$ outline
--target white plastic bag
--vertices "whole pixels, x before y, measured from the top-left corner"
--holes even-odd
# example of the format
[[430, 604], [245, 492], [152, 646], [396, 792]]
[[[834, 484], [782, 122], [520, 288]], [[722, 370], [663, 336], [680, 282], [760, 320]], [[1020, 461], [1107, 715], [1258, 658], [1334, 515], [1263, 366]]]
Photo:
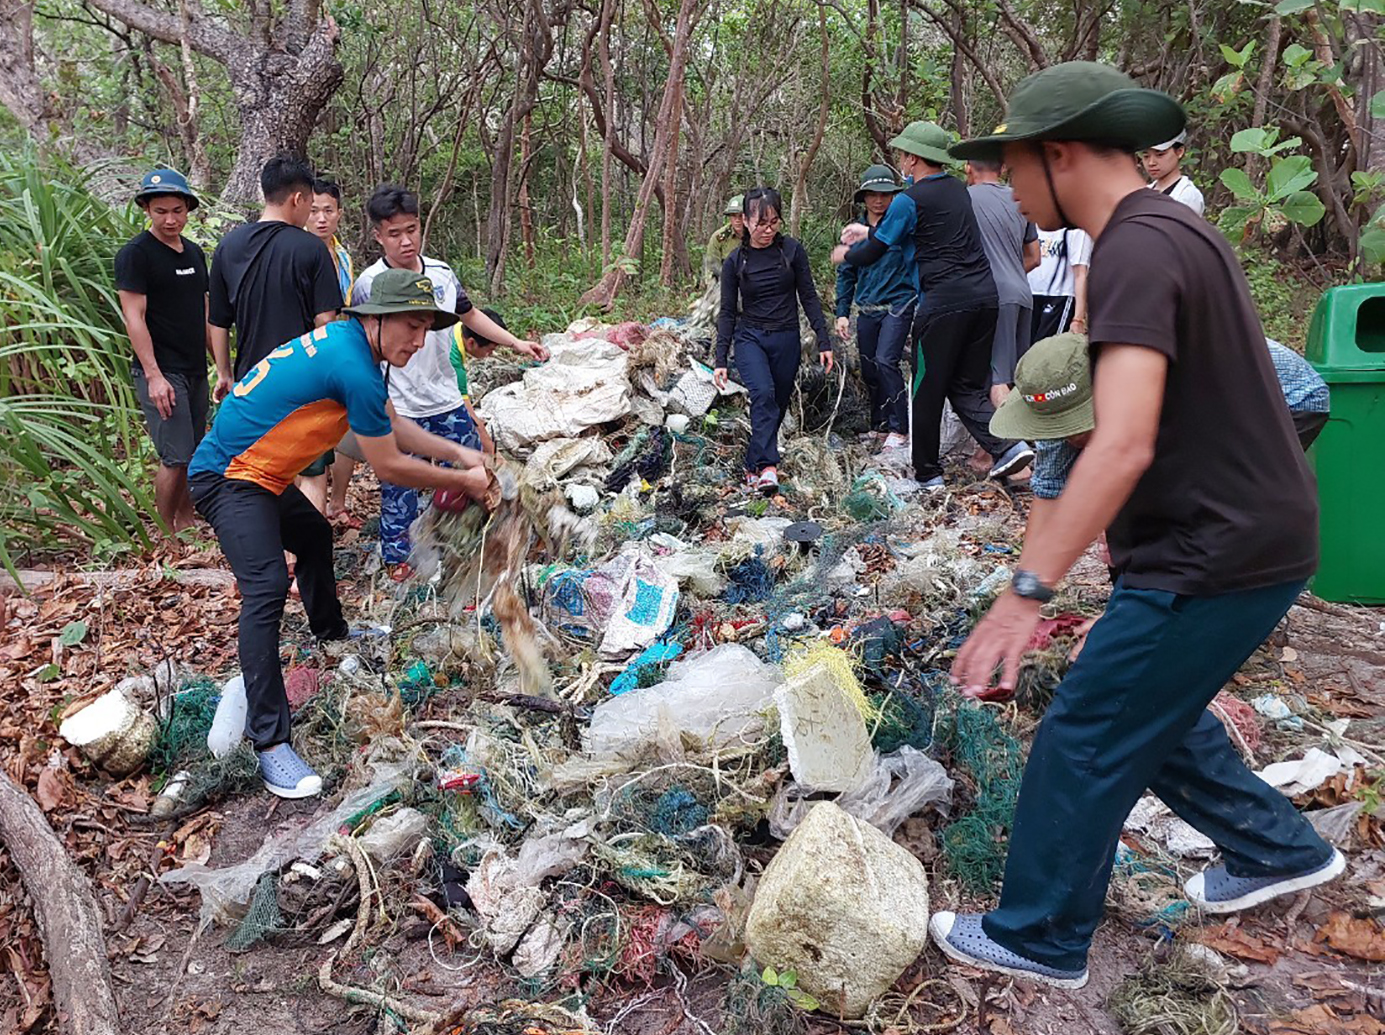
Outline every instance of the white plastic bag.
[[247, 700], [243, 676], [237, 673], [223, 688], [207, 738], [207, 747], [216, 758], [222, 758], [230, 754], [240, 743], [243, 738], [247, 714]]
[[[930, 807], [944, 812], [951, 803], [954, 784], [942, 764], [907, 744], [891, 755], [877, 756], [873, 769], [863, 785], [835, 799], [835, 803], [849, 814], [870, 824], [889, 836], [907, 819]], [[783, 840], [795, 829], [815, 803], [805, 798], [806, 790], [795, 784], [787, 784], [776, 796], [768, 819], [771, 834]]]
[[745, 645], [725, 644], [671, 663], [665, 681], [651, 687], [629, 691], [597, 706], [584, 737], [584, 749], [599, 757], [633, 753], [659, 739], [662, 726], [717, 748], [752, 739], [764, 733], [764, 714], [773, 707], [773, 691], [783, 678], [778, 669], [759, 660]]
[[647, 646], [669, 628], [677, 609], [679, 591], [676, 579], [666, 573], [649, 558], [639, 553], [624, 554], [629, 560], [621, 570], [613, 608], [606, 619], [599, 650], [605, 656], [623, 656]]
[[402, 790], [407, 784], [412, 762], [376, 764], [372, 783], [348, 795], [339, 806], [303, 827], [289, 830], [267, 841], [249, 858], [239, 863], [217, 868], [193, 862], [163, 875], [159, 879], [164, 883], [190, 883], [197, 887], [202, 897], [200, 915], [203, 922], [239, 920], [248, 905], [255, 885], [263, 873], [278, 869], [286, 863], [299, 858], [312, 862], [320, 856], [330, 838], [345, 821], [395, 790]]

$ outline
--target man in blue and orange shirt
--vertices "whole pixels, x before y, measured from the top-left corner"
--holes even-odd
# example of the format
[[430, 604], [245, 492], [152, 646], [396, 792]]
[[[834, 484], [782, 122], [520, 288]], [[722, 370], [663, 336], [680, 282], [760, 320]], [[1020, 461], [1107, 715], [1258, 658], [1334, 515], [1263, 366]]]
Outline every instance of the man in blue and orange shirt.
[[[336, 592], [330, 525], [293, 483], [297, 474], [352, 429], [364, 456], [380, 478], [401, 485], [442, 490], [434, 502], [448, 507], [467, 497], [495, 506], [499, 484], [480, 453], [432, 434], [394, 412], [381, 365], [401, 369], [422, 346], [428, 331], [448, 328], [458, 317], [436, 307], [432, 284], [416, 272], [388, 269], [377, 277], [370, 302], [343, 310], [352, 318], [319, 327], [273, 350], [234, 386], [188, 467], [190, 492], [197, 511], [213, 525], [240, 589], [239, 654], [248, 705], [246, 732], [257, 751], [266, 788], [280, 797], [305, 797], [319, 792], [323, 781], [291, 748], [289, 711], [279, 659], [280, 623], [290, 584], [283, 551], [296, 555], [298, 584], [311, 629], [321, 640], [344, 639], [349, 633]], [[407, 454], [431, 458], [454, 466], [436, 466]]]

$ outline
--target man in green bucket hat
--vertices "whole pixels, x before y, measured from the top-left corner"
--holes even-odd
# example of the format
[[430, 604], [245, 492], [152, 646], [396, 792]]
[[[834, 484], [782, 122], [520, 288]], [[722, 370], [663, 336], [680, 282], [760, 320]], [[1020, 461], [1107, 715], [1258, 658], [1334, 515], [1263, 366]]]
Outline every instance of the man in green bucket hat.
[[[1009, 590], [998, 598], [957, 655], [951, 676], [968, 696], [986, 696], [999, 665], [1001, 692], [1012, 689], [1043, 604], [1080, 554], [1105, 530], [1117, 581], [1107, 606], [1046, 712], [1028, 760], [1010, 837], [1005, 880], [998, 908], [985, 915], [940, 912], [929, 923], [934, 939], [947, 955], [975, 966], [1066, 987], [1086, 984], [1089, 941], [1100, 919], [1114, 855], [1127, 814], [1147, 788], [1216, 844], [1223, 860], [1185, 883], [1187, 898], [1204, 912], [1229, 913], [1329, 881], [1344, 871], [1344, 860], [1281, 795], [1249, 771], [1207, 704], [1283, 617], [1317, 566], [1317, 510], [1314, 490], [1238, 260], [1222, 234], [1179, 202], [1147, 188], [1134, 154], [1181, 131], [1185, 117], [1178, 103], [1107, 66], [1079, 61], [1053, 66], [1022, 80], [1011, 96], [1007, 119], [989, 135], [954, 146], [954, 157], [1003, 157], [1022, 213], [1042, 228], [1078, 227], [1093, 237], [1089, 324], [1095, 427], [1050, 514], [1029, 531]], [[1081, 392], [1081, 384], [1060, 374], [1050, 388], [1026, 393], [1062, 400]]]
[[[440, 490], [433, 502], [456, 510], [467, 497], [496, 504], [499, 485], [482, 454], [427, 432], [394, 412], [381, 368], [400, 369], [423, 347], [427, 332], [451, 327], [457, 315], [438, 308], [429, 278], [405, 269], [390, 269], [376, 277], [369, 302], [343, 310], [352, 318], [321, 326], [271, 351], [234, 385], [189, 464], [189, 488], [196, 510], [213, 525], [242, 597], [238, 648], [248, 707], [245, 731], [257, 752], [264, 786], [276, 796], [295, 798], [318, 794], [323, 782], [289, 745], [290, 717], [280, 664], [280, 624], [290, 583], [283, 551], [295, 554], [297, 581], [311, 631], [320, 640], [345, 639], [349, 634], [335, 587], [331, 525], [294, 484], [294, 477], [313, 459], [338, 442], [349, 427], [381, 481]], [[437, 466], [405, 454], [416, 454], [456, 466]]]
[[[848, 340], [853, 302], [857, 310], [856, 333], [862, 376], [870, 392], [870, 432], [875, 444], [886, 450], [908, 445], [908, 400], [900, 362], [911, 331], [918, 297], [918, 275], [912, 237], [906, 237], [889, 248], [880, 260], [863, 268], [847, 263], [839, 264], [836, 285], [836, 332], [843, 341]], [[884, 165], [872, 165], [864, 171], [853, 201], [863, 208], [863, 215], [852, 224], [869, 230], [878, 227], [895, 195], [904, 190], [893, 170]]]
[[1032, 460], [1033, 452], [1026, 443], [996, 439], [987, 428], [994, 411], [989, 392], [992, 347], [998, 311], [998, 296], [970, 198], [963, 182], [945, 170], [953, 163], [948, 153], [949, 134], [933, 122], [913, 122], [890, 142], [909, 187], [894, 199], [877, 227], [847, 226], [832, 261], [864, 268], [880, 261], [893, 246], [912, 240], [921, 293], [912, 332], [915, 342], [915, 372], [912, 411], [911, 451], [915, 478], [929, 491], [944, 488], [939, 452], [943, 403], [948, 400], [972, 436], [995, 460], [989, 474], [997, 479], [1018, 472]]
[[728, 200], [722, 213], [728, 217], [728, 222], [719, 227], [710, 238], [704, 251], [703, 268], [708, 284], [718, 280], [726, 258], [742, 243], [744, 234], [744, 196], [739, 194]]

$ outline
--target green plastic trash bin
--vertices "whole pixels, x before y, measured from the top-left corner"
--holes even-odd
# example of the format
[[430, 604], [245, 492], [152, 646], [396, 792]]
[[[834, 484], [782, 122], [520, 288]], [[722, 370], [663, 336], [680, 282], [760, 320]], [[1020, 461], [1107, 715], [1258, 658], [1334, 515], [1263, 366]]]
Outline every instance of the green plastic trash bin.
[[1331, 388], [1330, 418], [1308, 455], [1317, 477], [1320, 506], [1321, 562], [1311, 590], [1327, 601], [1385, 604], [1385, 432], [1385, 284], [1363, 284], [1328, 289], [1319, 301], [1310, 326], [1306, 356]]

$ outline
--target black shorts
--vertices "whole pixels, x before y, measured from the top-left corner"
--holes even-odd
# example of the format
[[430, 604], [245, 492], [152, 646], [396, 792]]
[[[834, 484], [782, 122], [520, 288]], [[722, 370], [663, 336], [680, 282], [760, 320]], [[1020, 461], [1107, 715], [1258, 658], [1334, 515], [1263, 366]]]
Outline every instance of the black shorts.
[[1306, 452], [1316, 439], [1325, 426], [1330, 415], [1326, 412], [1303, 412], [1293, 411], [1291, 417], [1302, 449]]
[[150, 399], [148, 381], [142, 369], [136, 365], [133, 369], [133, 381], [149, 431], [161, 464], [168, 467], [186, 467], [205, 433], [210, 400], [208, 380], [205, 369], [200, 375], [166, 371], [163, 375], [174, 389], [175, 403], [170, 418], [164, 419]]

